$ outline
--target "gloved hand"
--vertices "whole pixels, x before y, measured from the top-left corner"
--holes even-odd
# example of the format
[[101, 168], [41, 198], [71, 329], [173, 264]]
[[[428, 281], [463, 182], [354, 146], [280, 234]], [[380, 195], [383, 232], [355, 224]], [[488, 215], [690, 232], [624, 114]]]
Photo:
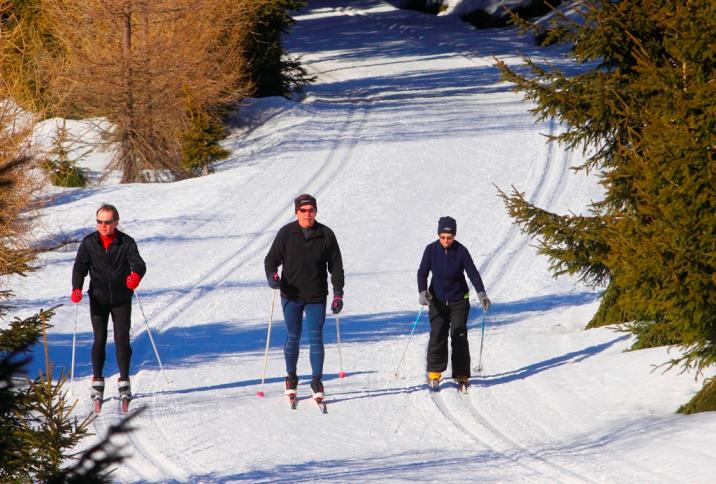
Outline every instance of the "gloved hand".
[[430, 302], [431, 302], [432, 296], [428, 291], [424, 290], [419, 293], [419, 304], [423, 305], [424, 306], [429, 306]]
[[141, 280], [141, 278], [138, 273], [132, 272], [127, 276], [126, 281], [126, 287], [131, 290], [135, 290], [138, 286]]
[[485, 312], [489, 311], [491, 304], [491, 302], [484, 291], [480, 291], [477, 296]]
[[82, 293], [81, 289], [74, 289], [71, 294], [71, 301], [76, 304], [80, 302], [83, 296]]
[[280, 287], [280, 278], [277, 272], [272, 273], [267, 273], [267, 281], [270, 288], [275, 289], [279, 289]]
[[331, 305], [331, 310], [334, 315], [336, 315], [340, 313], [343, 307], [343, 305], [342, 296], [336, 295], [335, 294]]

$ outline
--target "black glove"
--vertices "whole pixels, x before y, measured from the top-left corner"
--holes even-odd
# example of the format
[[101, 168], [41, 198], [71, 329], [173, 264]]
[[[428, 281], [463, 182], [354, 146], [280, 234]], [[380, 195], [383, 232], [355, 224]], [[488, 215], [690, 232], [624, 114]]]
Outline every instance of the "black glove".
[[275, 289], [280, 289], [280, 278], [277, 272], [273, 272], [275, 273], [267, 273], [267, 281], [270, 288]]
[[343, 305], [342, 296], [335, 295], [332, 302], [331, 307], [331, 309], [332, 313], [336, 315], [340, 313], [343, 307]]

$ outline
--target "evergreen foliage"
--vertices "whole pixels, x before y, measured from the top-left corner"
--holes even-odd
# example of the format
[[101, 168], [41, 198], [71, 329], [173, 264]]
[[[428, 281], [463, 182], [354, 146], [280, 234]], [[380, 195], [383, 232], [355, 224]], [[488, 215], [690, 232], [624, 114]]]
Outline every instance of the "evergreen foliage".
[[45, 159], [42, 163], [42, 167], [49, 176], [52, 184], [57, 186], [68, 187], [82, 187], [86, 185], [87, 181], [87, 177], [84, 171], [77, 163], [90, 152], [82, 153], [78, 155], [74, 155], [69, 134], [63, 119], [62, 125], [58, 127], [51, 141], [52, 145]]
[[681, 406], [678, 410], [679, 413], [688, 414], [697, 413], [707, 411], [716, 411], [716, 378], [711, 378], [706, 381], [701, 391], [696, 394], [687, 404]]
[[251, 77], [256, 89], [256, 97], [279, 96], [290, 98], [292, 90], [299, 91], [313, 80], [302, 66], [299, 59], [288, 55], [282, 45], [282, 37], [295, 22], [288, 11], [299, 9], [307, 4], [307, 0], [265, 0], [254, 18], [254, 23], [248, 45], [247, 54], [250, 64]]
[[713, 40], [716, 35], [716, 3], [704, 0], [658, 0], [620, 1], [597, 0], [577, 3], [584, 21], [578, 24], [558, 16], [546, 33], [544, 42], [570, 44], [569, 56], [585, 69], [570, 77], [556, 68], [541, 66], [526, 58], [529, 75], [521, 75], [500, 61], [501, 74], [536, 104], [533, 112], [538, 119], [558, 118], [569, 127], [564, 133], [551, 137], [572, 149], [580, 147], [591, 155], [579, 170], [597, 170], [605, 190], [605, 199], [594, 204], [588, 217], [553, 214], [535, 207], [516, 191], [509, 195], [501, 193], [511, 214], [525, 231], [541, 239], [540, 251], [549, 256], [555, 274], [574, 273], [592, 283], [610, 282], [599, 310], [591, 325], [630, 322], [624, 328], [637, 335], [635, 349], [666, 344], [680, 345], [681, 354], [667, 363], [699, 372], [716, 362], [716, 162], [716, 88], [713, 83], [716, 58]]
[[[0, 331], [0, 450], [0, 482], [109, 482], [109, 472], [125, 458], [113, 442], [116, 436], [131, 431], [131, 417], [110, 428], [107, 435], [95, 445], [83, 453], [73, 465], [67, 466], [68, 461], [73, 455], [72, 451], [83, 438], [88, 435], [88, 427], [94, 417], [90, 415], [79, 421], [73, 414], [77, 401], [70, 399], [65, 388], [67, 377], [63, 372], [54, 381], [52, 368], [47, 352], [46, 324], [53, 315], [53, 308], [25, 319], [14, 319], [8, 328]], [[22, 375], [29, 353], [42, 336], [45, 350], [46, 369], [33, 381]]]
[[181, 164], [182, 168], [193, 175], [205, 175], [211, 172], [211, 164], [218, 160], [225, 159], [231, 153], [220, 145], [220, 141], [225, 137], [223, 124], [204, 110], [197, 108], [188, 96], [188, 108], [189, 126], [182, 136], [182, 157]]

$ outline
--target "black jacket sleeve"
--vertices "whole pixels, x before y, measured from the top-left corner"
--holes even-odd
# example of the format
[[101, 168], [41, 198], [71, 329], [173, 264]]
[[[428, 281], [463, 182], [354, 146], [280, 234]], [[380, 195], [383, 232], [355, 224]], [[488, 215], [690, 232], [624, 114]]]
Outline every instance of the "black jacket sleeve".
[[137, 273], [142, 279], [146, 273], [146, 265], [139, 253], [138, 248], [135, 241], [130, 237], [128, 241], [128, 245], [126, 255], [127, 260], [130, 265], [131, 271]]
[[264, 260], [264, 268], [266, 274], [272, 274], [277, 272], [279, 266], [283, 264], [285, 242], [286, 232], [285, 228], [281, 228], [277, 234]]
[[91, 265], [90, 253], [88, 247], [89, 239], [85, 238], [80, 245], [75, 260], [72, 273], [72, 289], [78, 289], [82, 290], [85, 278], [87, 275]]
[[344, 282], [344, 270], [342, 261], [342, 257], [338, 243], [334, 233], [329, 230], [329, 251], [327, 265], [328, 270], [331, 275], [331, 280], [334, 296], [343, 296]]

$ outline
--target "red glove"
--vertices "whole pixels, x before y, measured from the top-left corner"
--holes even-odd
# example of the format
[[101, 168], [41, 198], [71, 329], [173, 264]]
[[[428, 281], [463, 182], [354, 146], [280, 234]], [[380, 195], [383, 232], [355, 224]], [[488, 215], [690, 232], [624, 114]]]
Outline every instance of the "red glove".
[[138, 286], [141, 280], [141, 278], [137, 273], [133, 272], [132, 272], [127, 276], [126, 281], [126, 286], [131, 290], [135, 290]]
[[336, 295], [335, 295], [332, 302], [331, 306], [331, 310], [333, 314], [337, 314], [341, 312], [343, 305], [342, 296]]
[[80, 302], [83, 296], [82, 293], [81, 289], [74, 289], [71, 294], [71, 301], [76, 304]]

